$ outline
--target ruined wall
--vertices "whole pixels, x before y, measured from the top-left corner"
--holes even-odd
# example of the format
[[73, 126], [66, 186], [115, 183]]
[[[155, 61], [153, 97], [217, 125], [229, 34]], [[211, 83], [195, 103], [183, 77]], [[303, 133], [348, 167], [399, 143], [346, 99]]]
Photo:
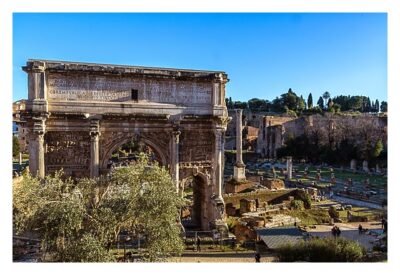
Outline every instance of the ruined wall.
[[387, 118], [369, 115], [359, 115], [355, 116], [345, 115], [335, 115], [329, 114], [321, 115], [317, 114], [309, 116], [296, 118], [282, 117], [272, 117], [266, 116], [263, 123], [260, 127], [260, 131], [257, 140], [257, 153], [258, 153], [265, 157], [274, 158], [276, 157], [276, 150], [283, 146], [288, 138], [295, 137], [308, 133], [317, 129], [321, 131], [323, 135], [331, 134], [337, 136], [345, 136], [355, 131], [359, 132], [360, 137], [364, 131], [369, 132], [368, 134], [372, 134], [372, 131], [375, 131], [377, 136], [381, 138], [385, 146], [387, 145]]

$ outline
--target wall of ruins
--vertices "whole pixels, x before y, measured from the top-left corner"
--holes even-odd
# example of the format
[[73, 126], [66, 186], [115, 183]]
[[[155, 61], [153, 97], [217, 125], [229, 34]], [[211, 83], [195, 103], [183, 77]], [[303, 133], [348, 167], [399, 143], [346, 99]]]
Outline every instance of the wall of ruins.
[[327, 129], [327, 126], [338, 135], [341, 134], [345, 135], [356, 128], [361, 136], [363, 131], [375, 131], [377, 136], [382, 139], [385, 146], [387, 146], [387, 117], [381, 117], [370, 115], [361, 115], [355, 116], [326, 114], [322, 115], [317, 114], [305, 117], [294, 118], [292, 117], [278, 117], [268, 116], [264, 117], [263, 122], [260, 126], [260, 129], [257, 141], [257, 153], [261, 154], [263, 157], [272, 158], [276, 158], [276, 150], [283, 146], [286, 139], [304, 134], [315, 129]]

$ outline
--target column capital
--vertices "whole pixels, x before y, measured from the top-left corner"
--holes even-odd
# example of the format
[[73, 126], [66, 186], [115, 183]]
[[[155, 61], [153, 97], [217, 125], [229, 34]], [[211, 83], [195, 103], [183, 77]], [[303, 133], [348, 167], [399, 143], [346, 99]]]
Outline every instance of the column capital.
[[179, 142], [179, 137], [181, 133], [181, 131], [179, 130], [174, 130], [171, 132], [171, 136], [174, 142], [174, 143], [178, 144]]
[[242, 115], [243, 111], [243, 109], [235, 109], [235, 111], [238, 115]]
[[100, 136], [100, 121], [97, 119], [91, 119], [90, 122], [90, 130], [89, 135], [90, 133], [91, 138], [98, 138], [96, 137]]
[[28, 61], [26, 65], [21, 68], [26, 72], [41, 73], [45, 71], [46, 70], [45, 63], [40, 61]]
[[232, 118], [227, 116], [219, 116], [215, 118], [215, 125], [217, 129], [223, 129], [221, 130], [226, 131], [228, 123], [232, 120]]
[[37, 134], [38, 135], [44, 135], [46, 129], [45, 122], [48, 117], [47, 115], [39, 115], [41, 116], [32, 117], [33, 123], [33, 133]]

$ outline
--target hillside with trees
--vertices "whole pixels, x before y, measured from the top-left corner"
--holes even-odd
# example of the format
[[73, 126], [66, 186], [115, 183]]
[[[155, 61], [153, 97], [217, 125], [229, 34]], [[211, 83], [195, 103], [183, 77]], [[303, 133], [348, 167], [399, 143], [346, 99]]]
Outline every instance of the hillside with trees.
[[231, 97], [226, 99], [226, 104], [228, 109], [249, 109], [253, 112], [287, 113], [290, 114], [303, 115], [328, 112], [333, 113], [348, 112], [371, 113], [387, 112], [388, 107], [386, 101], [379, 102], [379, 99], [371, 99], [366, 96], [356, 95], [358, 96], [342, 95], [332, 97], [328, 91], [326, 91], [316, 98], [319, 98], [314, 106], [314, 96], [310, 92], [306, 102], [302, 95], [297, 95], [296, 92], [289, 88], [288, 92], [284, 93], [272, 100], [265, 99], [253, 98], [245, 102], [237, 101], [233, 101]]

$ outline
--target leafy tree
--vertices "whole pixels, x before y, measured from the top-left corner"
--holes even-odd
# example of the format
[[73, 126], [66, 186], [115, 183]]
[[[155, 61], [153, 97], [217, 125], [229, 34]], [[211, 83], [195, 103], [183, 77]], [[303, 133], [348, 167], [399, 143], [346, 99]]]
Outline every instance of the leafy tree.
[[291, 88], [290, 88], [287, 93], [281, 95], [281, 101], [284, 107], [285, 106], [290, 110], [294, 110], [295, 112], [298, 108], [298, 102], [299, 100], [297, 95], [293, 92]]
[[349, 106], [349, 102], [350, 96], [345, 96], [341, 95], [336, 97], [335, 97], [332, 99], [335, 104], [339, 104], [341, 107], [341, 111], [346, 111], [350, 110]]
[[328, 102], [327, 101], [330, 97], [330, 93], [327, 91], [323, 93], [322, 97], [324, 100], [325, 106], [327, 106]]
[[334, 103], [332, 107], [335, 113], [339, 113], [341, 110], [341, 105], [340, 104]]
[[313, 98], [311, 93], [309, 93], [307, 100], [307, 108], [310, 109], [313, 107]]
[[372, 156], [375, 158], [379, 157], [384, 148], [383, 144], [381, 139], [379, 139], [376, 143], [374, 149], [372, 153]]
[[367, 112], [371, 112], [372, 110], [372, 106], [371, 101], [369, 97], [367, 97], [365, 109], [364, 111]]
[[121, 229], [128, 230], [134, 234], [140, 233], [146, 240], [146, 250], [142, 256], [144, 260], [156, 261], [169, 256], [181, 253], [183, 249], [183, 245], [180, 235], [180, 227], [177, 221], [179, 213], [178, 209], [184, 204], [176, 192], [175, 187], [168, 171], [154, 163], [150, 163], [148, 156], [141, 154], [134, 165], [115, 170], [107, 176], [94, 179], [82, 179], [75, 183], [71, 178], [65, 179], [61, 171], [46, 177], [43, 183], [38, 179], [25, 174], [22, 181], [15, 184], [13, 192], [14, 226], [17, 232], [33, 231], [39, 235], [42, 241], [43, 250], [52, 253], [54, 261], [89, 261], [101, 262], [113, 260], [108, 251], [116, 242]]
[[388, 108], [387, 103], [386, 101], [382, 101], [380, 107], [381, 112], [387, 112]]
[[235, 101], [233, 104], [233, 108], [236, 109], [246, 109], [248, 108], [248, 104], [247, 102]]
[[17, 157], [19, 155], [20, 151], [20, 147], [18, 139], [16, 136], [13, 136], [13, 157]]
[[274, 112], [284, 112], [285, 110], [282, 102], [280, 98], [276, 97], [272, 102], [271, 106], [271, 110]]
[[317, 105], [322, 109], [324, 109], [324, 101], [322, 97], [320, 96], [317, 102]]
[[363, 104], [363, 100], [361, 96], [351, 96], [349, 100], [349, 109], [355, 111], [361, 111], [362, 109]]
[[86, 233], [79, 239], [76, 242], [70, 243], [69, 242], [65, 252], [63, 260], [66, 262], [115, 262], [115, 257], [104, 248], [97, 238], [88, 233]]
[[301, 94], [299, 101], [298, 99], [298, 111], [301, 112], [306, 108], [306, 104], [304, 99], [303, 98]]
[[268, 102], [266, 100], [255, 98], [248, 100], [248, 105], [251, 110], [254, 111], [267, 111], [268, 109]]
[[378, 99], [376, 99], [374, 107], [374, 112], [378, 113], [379, 111], [379, 107], [380, 105]]

